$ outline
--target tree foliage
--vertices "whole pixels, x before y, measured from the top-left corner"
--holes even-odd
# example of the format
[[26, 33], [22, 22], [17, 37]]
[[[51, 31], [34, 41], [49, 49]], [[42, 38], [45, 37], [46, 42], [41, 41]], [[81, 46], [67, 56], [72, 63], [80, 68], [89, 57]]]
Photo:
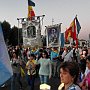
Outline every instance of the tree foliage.
[[6, 43], [9, 43], [9, 40], [10, 36], [9, 38], [10, 34], [11, 26], [7, 21], [3, 21], [3, 23], [1, 23], [3, 32], [4, 38]]
[[[5, 41], [7, 45], [11, 45], [15, 46], [19, 44], [20, 45], [24, 44], [23, 43], [22, 30], [22, 28], [17, 28], [19, 27], [13, 26], [12, 29], [10, 23], [5, 20], [6, 21], [1, 22], [2, 29], [4, 36]], [[46, 46], [46, 39], [45, 35], [42, 39], [43, 45], [44, 46]], [[30, 28], [33, 29], [33, 36], [36, 36], [36, 28], [34, 27]]]
[[[15, 46], [15, 45], [18, 45], [18, 38], [19, 38], [19, 43], [21, 43], [22, 44], [22, 29], [18, 29], [18, 27], [14, 26], [11, 28], [11, 26], [9, 22], [6, 21], [4, 21], [1, 23], [1, 26], [2, 26], [2, 31], [3, 31], [4, 38], [7, 45], [12, 45]], [[19, 30], [19, 35], [18, 35], [18, 30]], [[18, 37], [19, 36], [19, 37]]]

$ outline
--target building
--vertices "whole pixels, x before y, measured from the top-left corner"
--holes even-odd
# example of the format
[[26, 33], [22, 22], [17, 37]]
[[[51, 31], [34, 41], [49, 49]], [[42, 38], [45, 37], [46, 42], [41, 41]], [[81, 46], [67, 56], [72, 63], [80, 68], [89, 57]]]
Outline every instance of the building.
[[85, 47], [86, 46], [87, 48], [87, 40], [82, 39], [80, 40], [79, 41], [79, 46]]

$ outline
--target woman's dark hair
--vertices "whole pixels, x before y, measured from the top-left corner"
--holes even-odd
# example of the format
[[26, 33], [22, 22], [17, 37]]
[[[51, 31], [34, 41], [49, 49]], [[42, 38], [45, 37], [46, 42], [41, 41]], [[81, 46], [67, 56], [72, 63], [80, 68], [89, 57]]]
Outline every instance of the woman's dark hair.
[[44, 54], [42, 53], [46, 54], [46, 58], [49, 58], [48, 52], [45, 50], [41, 53]]
[[90, 55], [88, 55], [86, 59], [89, 61], [90, 61]]
[[74, 84], [78, 83], [77, 82], [78, 77], [79, 73], [79, 67], [77, 63], [75, 62], [63, 62], [60, 66], [60, 68], [64, 69], [62, 70], [68, 71], [71, 76], [74, 77]]
[[35, 58], [35, 55], [34, 54], [30, 54], [29, 57], [31, 56], [31, 57]]

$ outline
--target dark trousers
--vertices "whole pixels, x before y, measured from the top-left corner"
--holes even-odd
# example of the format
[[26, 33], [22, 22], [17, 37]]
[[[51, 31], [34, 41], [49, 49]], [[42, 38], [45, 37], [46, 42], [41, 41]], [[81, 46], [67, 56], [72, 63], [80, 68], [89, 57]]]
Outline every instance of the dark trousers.
[[34, 85], [35, 79], [35, 75], [27, 75], [27, 79], [28, 83], [31, 88], [31, 90], [34, 90]]
[[21, 74], [19, 73], [13, 73], [13, 75], [11, 79], [11, 90], [16, 90], [16, 88], [15, 84], [16, 86], [15, 82], [16, 78], [20, 86], [21, 89], [22, 85], [20, 78], [21, 80]]

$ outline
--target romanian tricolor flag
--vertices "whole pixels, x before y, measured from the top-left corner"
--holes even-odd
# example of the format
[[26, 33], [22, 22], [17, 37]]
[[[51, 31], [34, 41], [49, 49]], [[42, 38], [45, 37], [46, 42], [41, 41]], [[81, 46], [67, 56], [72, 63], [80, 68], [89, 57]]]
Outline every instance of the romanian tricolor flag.
[[31, 6], [35, 6], [35, 3], [33, 1], [29, 0], [28, 1], [28, 5]]
[[28, 0], [28, 16], [29, 20], [30, 20], [34, 19], [35, 15], [34, 11], [32, 7], [33, 6], [35, 6], [35, 3], [30, 0]]

